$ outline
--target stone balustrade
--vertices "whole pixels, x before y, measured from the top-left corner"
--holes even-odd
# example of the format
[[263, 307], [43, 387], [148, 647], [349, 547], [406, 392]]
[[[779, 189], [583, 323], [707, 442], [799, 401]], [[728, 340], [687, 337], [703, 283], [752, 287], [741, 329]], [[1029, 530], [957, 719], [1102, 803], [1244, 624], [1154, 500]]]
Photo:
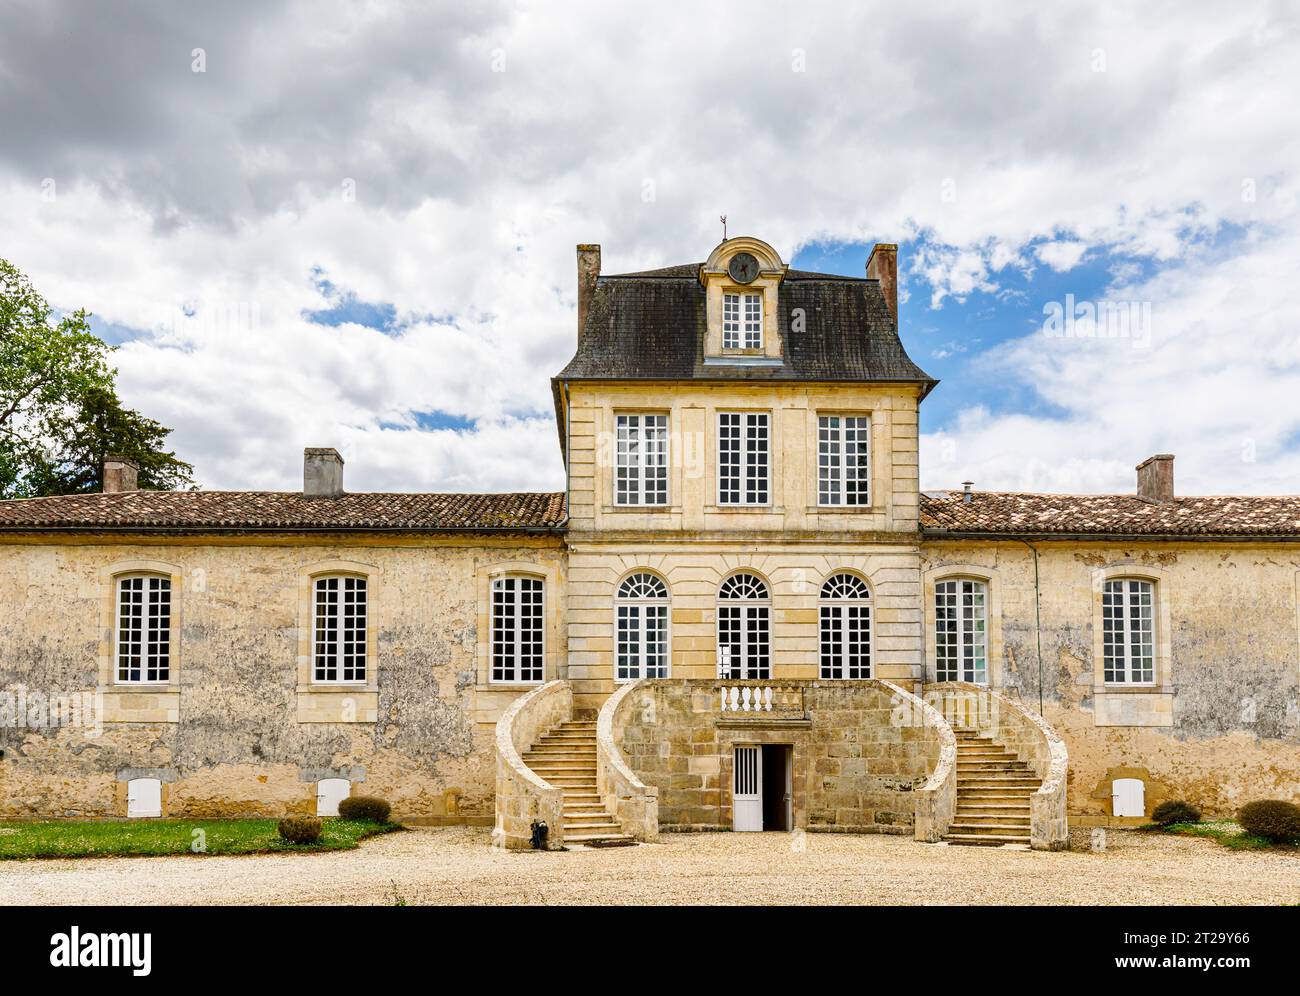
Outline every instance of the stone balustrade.
[[740, 682], [725, 681], [718, 684], [720, 713], [778, 713], [804, 715], [804, 699], [802, 686], [756, 680]]

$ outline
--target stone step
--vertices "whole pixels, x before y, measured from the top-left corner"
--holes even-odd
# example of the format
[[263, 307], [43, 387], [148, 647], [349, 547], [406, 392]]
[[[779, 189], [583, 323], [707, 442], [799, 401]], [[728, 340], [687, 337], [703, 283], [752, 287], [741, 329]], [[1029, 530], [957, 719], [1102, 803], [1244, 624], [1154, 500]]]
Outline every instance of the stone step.
[[949, 828], [949, 833], [988, 835], [1010, 834], [1015, 835], [1023, 834], [1027, 836], [1029, 832], [1029, 825], [1016, 822], [988, 823], [981, 823], [959, 822], [954, 821]]
[[545, 770], [555, 772], [562, 772], [577, 771], [595, 773], [596, 765], [594, 760], [570, 760], [545, 758], [541, 759], [525, 755], [524, 759], [528, 766], [538, 771]]
[[1023, 815], [1027, 818], [1031, 812], [1030, 804], [1026, 801], [1022, 803], [1003, 802], [999, 803], [974, 801], [959, 799], [955, 812], [955, 818], [959, 818], [963, 815], [993, 815], [1004, 814], [1018, 818]]
[[605, 817], [604, 819], [588, 820], [570, 820], [566, 818], [564, 822], [565, 837], [569, 838], [571, 834], [577, 834], [597, 832], [606, 832], [621, 833], [621, 826], [611, 818]]
[[987, 829], [1006, 829], [1010, 832], [1021, 832], [1028, 833], [1031, 826], [1030, 817], [1026, 815], [1022, 818], [1001, 814], [985, 816], [957, 813], [954, 817], [954, 821], [950, 826], [950, 830], [957, 831], [962, 831], [974, 828]]
[[957, 781], [960, 791], [960, 786], [965, 783], [988, 783], [996, 785], [1013, 784], [1039, 785], [1041, 780], [1035, 775], [1029, 775], [1018, 772], [998, 772], [983, 772], [957, 773]]
[[944, 838], [952, 843], [984, 844], [990, 846], [1009, 843], [1016, 844], [1028, 844], [1030, 840], [1029, 834], [1009, 834], [953, 833]]
[[617, 833], [587, 833], [571, 835], [566, 833], [564, 839], [565, 844], [583, 844], [591, 846], [611, 846], [624, 844], [631, 845], [636, 843], [635, 839], [628, 835]]
[[987, 760], [981, 759], [969, 760], [960, 758], [956, 762], [958, 771], [992, 771], [1033, 772], [1030, 767], [1022, 762], [1014, 760]]

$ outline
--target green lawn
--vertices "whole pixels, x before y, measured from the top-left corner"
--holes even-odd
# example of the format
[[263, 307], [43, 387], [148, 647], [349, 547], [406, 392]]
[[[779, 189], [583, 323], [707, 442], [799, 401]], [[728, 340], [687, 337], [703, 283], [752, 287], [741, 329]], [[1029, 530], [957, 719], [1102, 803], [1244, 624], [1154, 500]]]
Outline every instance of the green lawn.
[[1275, 844], [1266, 839], [1246, 833], [1240, 825], [1230, 820], [1210, 820], [1197, 823], [1177, 823], [1162, 827], [1154, 824], [1148, 824], [1143, 829], [1175, 834], [1204, 837], [1235, 850], [1275, 849], [1293, 851], [1297, 849], [1294, 845]]
[[322, 836], [317, 844], [292, 845], [279, 838], [276, 819], [181, 820], [177, 819], [148, 819], [125, 821], [68, 821], [0, 822], [0, 859], [63, 857], [194, 855], [224, 855], [281, 852], [314, 852], [357, 848], [357, 841], [401, 828], [396, 824], [382, 824], [333, 818], [323, 820]]

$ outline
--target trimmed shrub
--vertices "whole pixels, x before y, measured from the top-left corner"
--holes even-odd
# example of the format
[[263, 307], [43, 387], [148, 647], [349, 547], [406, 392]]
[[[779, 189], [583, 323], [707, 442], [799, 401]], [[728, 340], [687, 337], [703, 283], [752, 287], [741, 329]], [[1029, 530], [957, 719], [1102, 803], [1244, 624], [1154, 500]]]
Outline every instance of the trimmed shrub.
[[340, 818], [352, 820], [366, 821], [383, 824], [388, 822], [391, 810], [390, 804], [386, 801], [377, 797], [363, 796], [353, 796], [340, 801], [338, 808]]
[[278, 824], [278, 829], [280, 837], [287, 842], [295, 844], [311, 844], [319, 841], [322, 829], [321, 819], [313, 817], [291, 817], [280, 820]]
[[1239, 812], [1238, 821], [1247, 833], [1278, 843], [1300, 843], [1300, 806], [1281, 800], [1261, 800], [1246, 804]]
[[1158, 826], [1167, 826], [1172, 824], [1193, 823], [1199, 822], [1201, 818], [1201, 812], [1197, 807], [1182, 800], [1168, 800], [1156, 806], [1152, 813], [1152, 821]]

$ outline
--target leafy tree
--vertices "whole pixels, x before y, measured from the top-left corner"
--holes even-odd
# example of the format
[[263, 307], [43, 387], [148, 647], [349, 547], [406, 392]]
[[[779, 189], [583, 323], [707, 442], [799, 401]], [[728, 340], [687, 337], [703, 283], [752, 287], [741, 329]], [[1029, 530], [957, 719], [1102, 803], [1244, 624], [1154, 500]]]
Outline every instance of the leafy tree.
[[99, 490], [103, 455], [112, 452], [132, 457], [141, 464], [141, 487], [170, 488], [192, 484], [192, 467], [161, 448], [170, 429], [122, 406], [115, 393], [115, 370], [107, 363], [111, 348], [91, 332], [88, 313], [81, 309], [54, 322], [51, 308], [16, 266], [0, 258], [0, 498], [32, 497], [76, 491]]

